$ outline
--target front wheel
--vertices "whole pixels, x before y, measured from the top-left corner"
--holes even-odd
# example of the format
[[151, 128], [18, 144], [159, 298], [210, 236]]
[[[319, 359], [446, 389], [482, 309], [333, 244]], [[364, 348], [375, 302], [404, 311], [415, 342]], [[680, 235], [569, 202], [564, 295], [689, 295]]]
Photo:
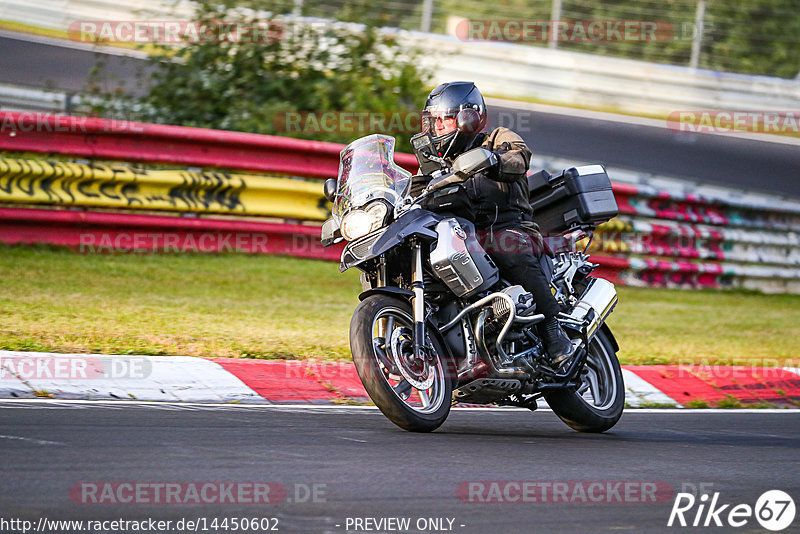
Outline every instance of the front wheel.
[[556, 390], [545, 395], [545, 400], [560, 419], [573, 429], [583, 432], [603, 432], [614, 426], [622, 415], [625, 398], [625, 390], [620, 365], [612, 344], [601, 329], [589, 344], [589, 352], [586, 363], [581, 373], [581, 385], [576, 389], [568, 389]]
[[411, 306], [406, 302], [387, 295], [377, 294], [364, 299], [355, 310], [350, 327], [350, 345], [355, 365], [361, 381], [370, 397], [385, 416], [399, 427], [413, 432], [429, 432], [439, 427], [448, 416], [451, 404], [454, 371], [453, 364], [432, 335], [427, 335], [426, 346], [434, 357], [431, 361], [416, 360], [413, 354], [413, 320]]

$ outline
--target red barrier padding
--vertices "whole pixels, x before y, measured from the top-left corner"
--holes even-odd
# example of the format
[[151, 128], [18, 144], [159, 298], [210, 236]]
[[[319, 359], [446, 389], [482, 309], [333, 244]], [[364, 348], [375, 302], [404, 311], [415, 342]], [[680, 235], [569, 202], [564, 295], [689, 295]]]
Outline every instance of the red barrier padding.
[[[257, 134], [188, 127], [37, 113], [0, 112], [0, 150], [59, 154], [111, 160], [168, 163], [199, 167], [219, 167], [250, 170], [317, 178], [336, 177], [338, 173], [339, 153], [345, 146], [340, 144]], [[414, 172], [418, 167], [416, 159], [412, 154], [395, 153], [395, 159], [398, 164]]]
[[[22, 243], [28, 244], [43, 243], [77, 248], [85, 252], [137, 251], [148, 252], [196, 251], [203, 252], [235, 251], [285, 255], [339, 261], [344, 244], [323, 248], [320, 242], [320, 227], [295, 224], [275, 223], [248, 220], [189, 217], [177, 217], [110, 212], [16, 208], [0, 208], [0, 242], [9, 244]], [[618, 271], [631, 267], [627, 258], [592, 256], [592, 261], [601, 265], [599, 276], [606, 276], [613, 281], [619, 281]]]
[[616, 197], [625, 196], [634, 196], [639, 194], [639, 189], [635, 185], [623, 183], [614, 182], [612, 185], [612, 189]]
[[22, 243], [26, 244], [45, 243], [76, 248], [83, 252], [176, 252], [185, 251], [208, 252], [240, 252], [274, 254], [339, 261], [344, 244], [323, 248], [320, 242], [320, 227], [236, 219], [193, 218], [86, 211], [0, 208], [0, 241], [9, 244]]
[[599, 264], [607, 269], [618, 270], [624, 270], [630, 268], [630, 262], [627, 258], [607, 256], [590, 255], [590, 261]]

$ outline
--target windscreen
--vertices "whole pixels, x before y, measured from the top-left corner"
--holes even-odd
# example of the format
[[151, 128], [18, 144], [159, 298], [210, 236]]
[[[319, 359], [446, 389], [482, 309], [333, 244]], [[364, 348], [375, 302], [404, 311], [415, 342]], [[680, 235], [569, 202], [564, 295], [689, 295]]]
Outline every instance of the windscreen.
[[410, 185], [412, 174], [393, 162], [395, 139], [389, 136], [374, 134], [354, 141], [341, 151], [336, 197], [333, 204], [332, 215], [338, 224], [349, 210], [361, 207], [376, 199], [385, 199], [393, 205], [405, 196]]

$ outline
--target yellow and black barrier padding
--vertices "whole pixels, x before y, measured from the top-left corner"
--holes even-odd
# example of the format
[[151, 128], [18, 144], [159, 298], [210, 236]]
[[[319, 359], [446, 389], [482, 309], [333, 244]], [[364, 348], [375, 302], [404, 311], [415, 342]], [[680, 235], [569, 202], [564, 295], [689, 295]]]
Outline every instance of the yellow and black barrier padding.
[[122, 164], [86, 164], [0, 157], [0, 202], [27, 203], [77, 206], [220, 213], [265, 216], [310, 220], [325, 220], [328, 216], [328, 208], [323, 195], [322, 183], [285, 178], [217, 172], [193, 172], [181, 170], [134, 170]]

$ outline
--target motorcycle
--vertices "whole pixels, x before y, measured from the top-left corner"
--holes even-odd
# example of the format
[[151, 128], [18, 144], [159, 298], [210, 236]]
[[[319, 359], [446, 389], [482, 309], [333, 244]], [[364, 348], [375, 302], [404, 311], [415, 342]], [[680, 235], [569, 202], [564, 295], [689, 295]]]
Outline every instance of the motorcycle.
[[[577, 242], [590, 238], [595, 227], [618, 213], [606, 170], [601, 164], [573, 168], [552, 176], [544, 171], [528, 176], [532, 207], [548, 253], [541, 256], [555, 297], [563, 310], [557, 318], [577, 347], [571, 359], [553, 366], [535, 326], [545, 318], [536, 312], [532, 296], [521, 287], [504, 281], [471, 222], [448, 210], [447, 196], [464, 194], [457, 189], [466, 178], [491, 166], [495, 154], [478, 147], [458, 156], [449, 167], [433, 148], [431, 134], [419, 134], [411, 139], [417, 159], [432, 179], [418, 197], [411, 196], [412, 174], [394, 163], [394, 138], [376, 133], [354, 141], [341, 151], [338, 177], [325, 182], [325, 197], [332, 202], [331, 218], [323, 224], [321, 240], [326, 247], [346, 240], [339, 271], [359, 268], [363, 287], [348, 333], [356, 370], [370, 398], [388, 419], [407, 431], [429, 432], [442, 425], [454, 403], [521, 406], [535, 411], [541, 397], [568, 426], [583, 432], [604, 432], [616, 424], [624, 408], [625, 390], [614, 337], [606, 322], [618, 300], [614, 284], [590, 274], [597, 266], [589, 261], [588, 244], [580, 251]], [[458, 116], [459, 133], [467, 130], [471, 118]], [[444, 199], [437, 209], [429, 209], [433, 198]]]

